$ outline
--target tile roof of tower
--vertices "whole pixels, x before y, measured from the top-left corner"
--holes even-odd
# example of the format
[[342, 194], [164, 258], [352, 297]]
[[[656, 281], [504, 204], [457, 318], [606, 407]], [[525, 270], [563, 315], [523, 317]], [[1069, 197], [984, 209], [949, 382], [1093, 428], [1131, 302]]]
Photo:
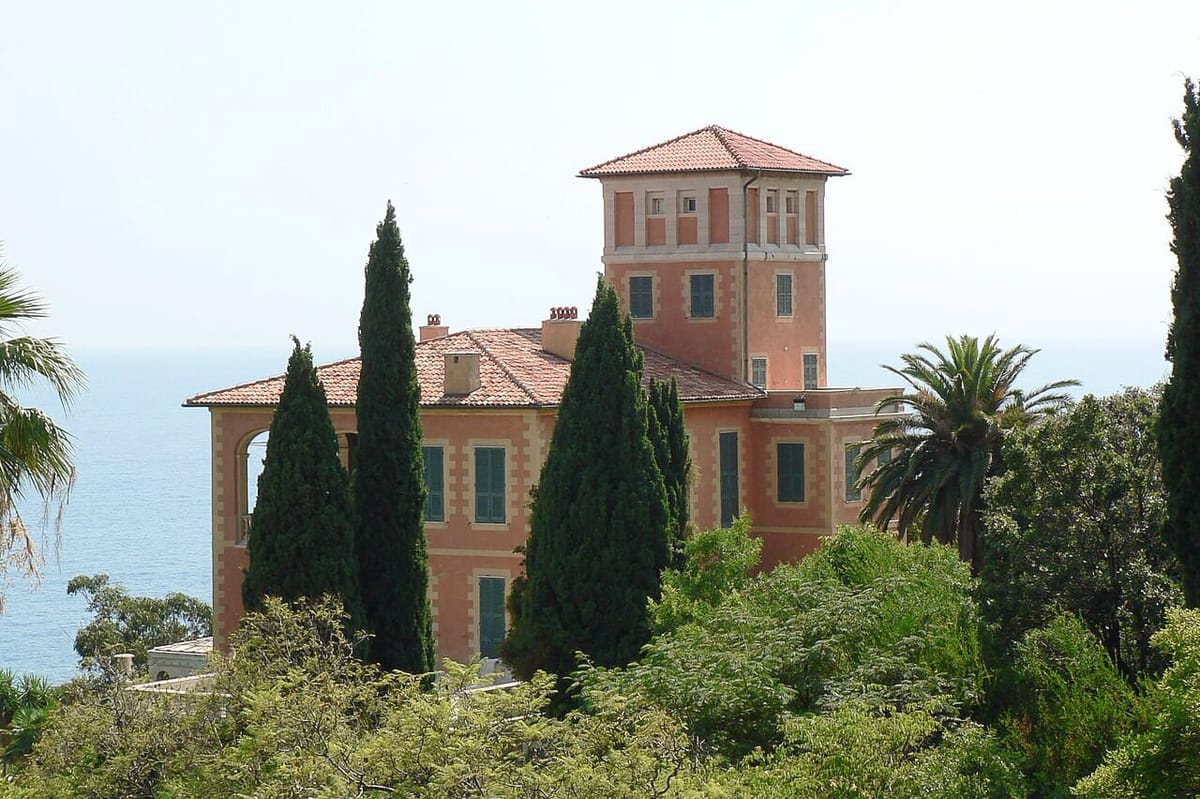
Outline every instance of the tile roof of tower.
[[[542, 350], [541, 329], [490, 329], [463, 331], [417, 344], [415, 357], [423, 407], [501, 408], [506, 407], [557, 407], [570, 372], [570, 361]], [[749, 400], [764, 396], [758, 388], [724, 378], [653, 350], [641, 348], [644, 356], [644, 380], [676, 378], [683, 402]], [[285, 377], [280, 375], [193, 396], [183, 403], [189, 407], [233, 406], [272, 407], [278, 403]], [[317, 370], [331, 407], [354, 407], [361, 362], [357, 357], [320, 366]], [[444, 391], [444, 355], [448, 352], [480, 352], [480, 388], [466, 395], [446, 395]]]
[[849, 175], [848, 169], [795, 152], [771, 143], [713, 125], [674, 138], [580, 171], [580, 177], [602, 177], [620, 175], [731, 170], [754, 170], [796, 172], [834, 176]]

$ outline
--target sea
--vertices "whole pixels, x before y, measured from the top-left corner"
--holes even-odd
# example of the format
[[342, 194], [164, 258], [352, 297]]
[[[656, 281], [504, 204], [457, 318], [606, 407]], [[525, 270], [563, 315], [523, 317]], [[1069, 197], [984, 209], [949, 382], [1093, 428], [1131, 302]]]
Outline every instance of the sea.
[[[40, 580], [35, 584], [11, 574], [3, 575], [7, 607], [0, 617], [0, 669], [42, 675], [56, 684], [70, 679], [78, 669], [73, 636], [89, 618], [83, 597], [66, 595], [66, 583], [76, 575], [106, 574], [134, 595], [160, 597], [173, 591], [211, 600], [210, 426], [207, 409], [181, 407], [186, 397], [284, 371], [288, 350], [159, 350], [71, 350], [74, 358], [87, 374], [88, 386], [69, 410], [58, 408], [51, 394], [34, 390], [17, 395], [22, 402], [50, 412], [74, 436], [78, 476], [63, 518], [59, 545], [50, 534]], [[1169, 375], [1161, 339], [1092, 340], [1065, 339], [1030, 342], [1042, 349], [1025, 370], [1022, 387], [1031, 388], [1066, 377], [1083, 382], [1073, 393], [1109, 394], [1127, 386], [1149, 387]], [[828, 373], [830, 386], [895, 386], [898, 380], [881, 366], [899, 364], [898, 354], [913, 350], [913, 342], [849, 341], [830, 346]], [[22, 515], [32, 523], [40, 520], [40, 506], [26, 502]]]

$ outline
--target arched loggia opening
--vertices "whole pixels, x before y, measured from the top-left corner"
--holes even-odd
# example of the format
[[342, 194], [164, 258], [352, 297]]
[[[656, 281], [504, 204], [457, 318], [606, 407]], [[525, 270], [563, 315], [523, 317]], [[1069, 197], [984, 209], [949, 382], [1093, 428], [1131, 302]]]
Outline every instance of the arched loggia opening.
[[245, 449], [243, 474], [245, 478], [242, 494], [243, 501], [240, 510], [237, 543], [244, 545], [248, 536], [257, 499], [258, 480], [262, 470], [268, 441], [269, 431], [263, 430], [252, 437], [247, 443]]

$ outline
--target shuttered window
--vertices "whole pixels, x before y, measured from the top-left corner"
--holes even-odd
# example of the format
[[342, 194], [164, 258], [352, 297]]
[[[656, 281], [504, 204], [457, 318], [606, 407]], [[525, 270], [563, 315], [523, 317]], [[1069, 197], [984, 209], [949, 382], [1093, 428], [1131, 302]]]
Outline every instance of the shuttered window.
[[505, 600], [505, 578], [499, 577], [484, 576], [479, 578], [479, 635], [480, 655], [485, 658], [499, 657], [499, 650], [506, 633]]
[[629, 309], [631, 318], [651, 318], [653, 314], [653, 279], [649, 276], [630, 276], [629, 281]]
[[714, 274], [692, 274], [690, 278], [690, 316], [694, 318], [710, 318], [714, 316]]
[[722, 527], [729, 527], [738, 514], [738, 432], [721, 432], [719, 436], [720, 504], [720, 523]]
[[805, 502], [805, 465], [804, 461], [805, 447], [803, 443], [778, 443], [777, 448], [777, 469], [778, 501], [783, 502]]
[[846, 477], [845, 498], [846, 502], [856, 502], [862, 500], [862, 492], [856, 485], [860, 477], [860, 473], [855, 464], [861, 449], [858, 445], [846, 446], [845, 457], [845, 473]]
[[444, 491], [444, 467], [443, 448], [439, 446], [423, 446], [426, 491], [425, 516], [426, 521], [445, 522]]
[[776, 277], [777, 284], [776, 288], [777, 310], [777, 316], [784, 317], [788, 317], [792, 316], [793, 287], [792, 286], [792, 274], [788, 273], [778, 273]]
[[505, 498], [505, 450], [501, 447], [476, 447], [475, 452], [475, 488], [476, 506], [475, 521], [486, 523], [504, 523], [506, 519]]

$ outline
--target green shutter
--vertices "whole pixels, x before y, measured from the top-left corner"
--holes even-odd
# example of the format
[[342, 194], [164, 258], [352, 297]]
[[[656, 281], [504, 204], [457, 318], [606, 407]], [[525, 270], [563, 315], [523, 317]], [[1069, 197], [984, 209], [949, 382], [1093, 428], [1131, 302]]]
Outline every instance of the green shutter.
[[738, 432], [721, 432], [719, 436], [720, 484], [720, 523], [722, 527], [729, 527], [738, 513]]
[[777, 296], [777, 316], [792, 316], [792, 275], [787, 273], [776, 274], [777, 282], [776, 290]]
[[846, 502], [856, 502], [862, 499], [862, 492], [856, 485], [860, 476], [859, 470], [855, 467], [855, 463], [860, 453], [860, 447], [856, 445], [846, 446], [845, 457], [845, 474], [846, 478], [845, 497]]
[[476, 522], [493, 523], [502, 523], [506, 522], [505, 501], [505, 449], [500, 447], [476, 447], [475, 452]]
[[501, 577], [479, 577], [479, 632], [480, 656], [487, 658], [497, 657], [501, 643], [504, 639], [506, 632], [505, 603], [505, 579]]
[[798, 443], [779, 443], [777, 447], [777, 479], [778, 501], [783, 502], [803, 502], [805, 498], [804, 453], [804, 444]]
[[714, 316], [714, 276], [710, 274], [695, 274], [690, 276], [690, 313], [691, 317], [709, 318]]
[[423, 453], [427, 494], [425, 508], [425, 521], [445, 521], [444, 492], [444, 469], [443, 448], [439, 446], [424, 446]]

